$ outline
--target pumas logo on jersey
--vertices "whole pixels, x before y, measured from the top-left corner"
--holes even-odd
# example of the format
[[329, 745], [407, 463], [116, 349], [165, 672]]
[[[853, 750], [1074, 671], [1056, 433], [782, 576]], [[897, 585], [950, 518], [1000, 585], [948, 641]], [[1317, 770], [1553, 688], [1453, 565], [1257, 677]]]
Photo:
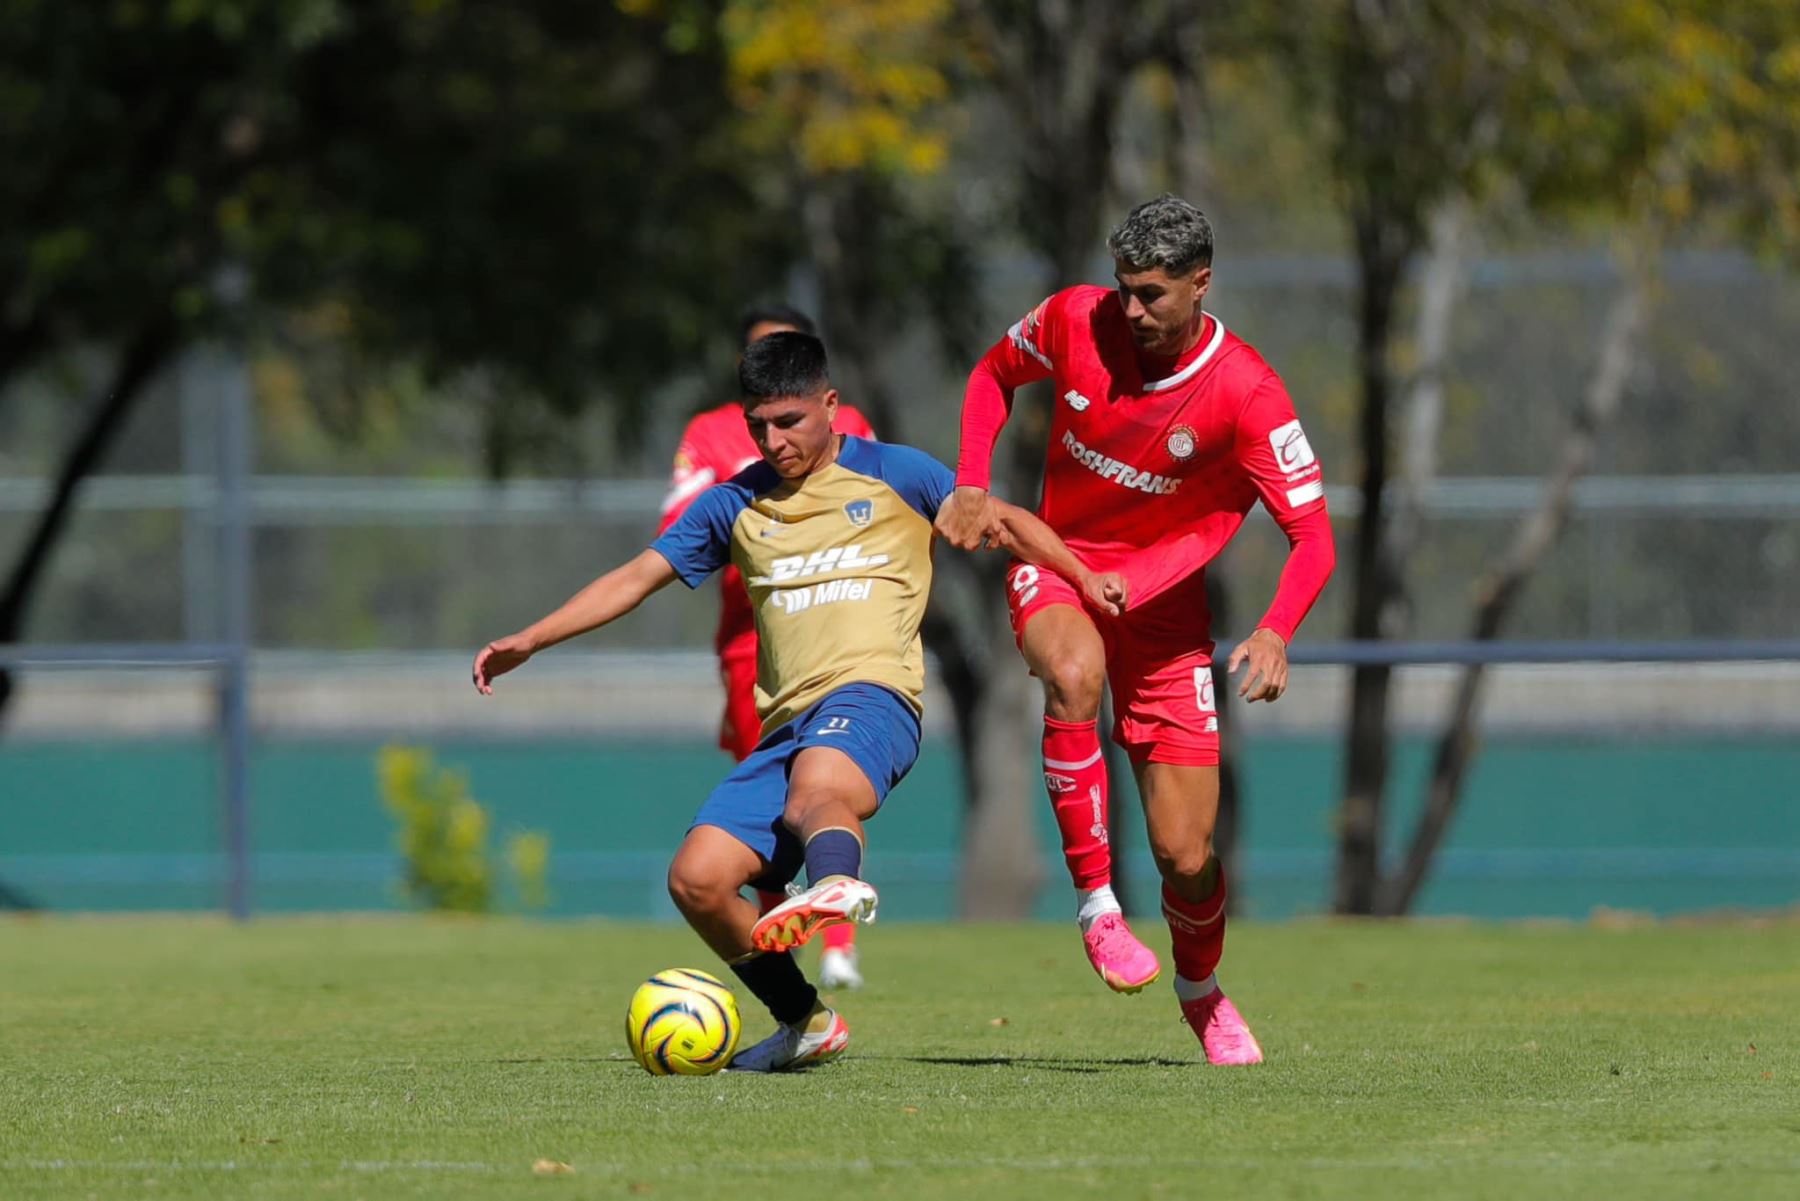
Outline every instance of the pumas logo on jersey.
[[1295, 419], [1272, 430], [1268, 436], [1279, 469], [1285, 472], [1292, 473], [1315, 464], [1316, 457], [1301, 427], [1299, 420]]
[[1061, 443], [1074, 459], [1104, 479], [1112, 481], [1124, 487], [1155, 495], [1166, 495], [1177, 491], [1181, 483], [1179, 479], [1144, 471], [1085, 446], [1066, 430]]
[[843, 547], [834, 547], [805, 556], [797, 555], [778, 558], [772, 563], [769, 575], [754, 577], [749, 582], [753, 585], [776, 584], [817, 575], [825, 575], [886, 565], [890, 560], [887, 554], [863, 556], [859, 543]]
[[1079, 392], [1072, 389], [1065, 393], [1064, 398], [1073, 410], [1079, 412], [1084, 412], [1090, 407], [1091, 401]]
[[845, 513], [852, 525], [859, 527], [866, 527], [871, 524], [873, 513], [873, 502], [870, 498], [848, 501], [844, 506]]
[[1166, 448], [1171, 457], [1178, 461], [1186, 461], [1194, 455], [1196, 448], [1195, 434], [1191, 427], [1182, 424], [1171, 431], [1166, 442]]

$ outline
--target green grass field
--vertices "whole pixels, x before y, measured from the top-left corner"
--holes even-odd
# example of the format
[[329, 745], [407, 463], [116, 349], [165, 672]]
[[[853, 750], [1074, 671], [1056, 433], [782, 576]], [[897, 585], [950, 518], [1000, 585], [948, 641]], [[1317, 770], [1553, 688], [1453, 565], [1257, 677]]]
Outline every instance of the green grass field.
[[[830, 1196], [1132, 1197], [1791, 1198], [1800, 1195], [1800, 923], [1658, 927], [1302, 924], [1234, 927], [1225, 979], [1270, 1054], [1260, 1069], [1210, 1069], [1163, 985], [1135, 998], [1109, 995], [1083, 963], [1072, 927], [876, 926], [863, 939], [871, 987], [842, 1001], [858, 1038], [847, 1060], [804, 1076], [650, 1078], [626, 1057], [620, 1035], [624, 1002], [644, 975], [669, 965], [715, 966], [680, 927], [388, 919], [270, 921], [235, 929], [210, 920], [135, 918], [0, 920], [0, 1198]], [[570, 1164], [568, 1175], [534, 1175], [539, 1158]], [[746, 1039], [766, 1033], [767, 1016], [747, 1011]]]

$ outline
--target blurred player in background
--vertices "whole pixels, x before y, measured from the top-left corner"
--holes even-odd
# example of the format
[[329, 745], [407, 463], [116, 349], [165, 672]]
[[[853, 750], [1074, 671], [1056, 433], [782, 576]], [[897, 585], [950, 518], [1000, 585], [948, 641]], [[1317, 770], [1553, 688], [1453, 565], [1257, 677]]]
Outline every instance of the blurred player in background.
[[[706, 488], [731, 478], [761, 457], [747, 429], [742, 404], [733, 400], [702, 412], [689, 420], [676, 450], [669, 490], [662, 504], [658, 534], [668, 530]], [[720, 615], [714, 641], [726, 696], [718, 743], [740, 763], [752, 753], [760, 738], [755, 696], [758, 646], [748, 592], [737, 568], [727, 565], [720, 573]], [[862, 981], [855, 944], [855, 924], [844, 923], [826, 929], [820, 965], [820, 984], [827, 989], [861, 987]], [[782, 304], [749, 309], [740, 320], [740, 345], [744, 348], [773, 332], [795, 332], [816, 335], [815, 324], [805, 314]], [[839, 404], [833, 426], [835, 432], [872, 439], [876, 436], [862, 414], [849, 405]], [[762, 899], [765, 910], [785, 899], [781, 894], [765, 894]]]
[[1238, 693], [1249, 701], [1276, 701], [1288, 684], [1287, 646], [1333, 570], [1335, 554], [1321, 474], [1281, 379], [1255, 351], [1200, 307], [1211, 280], [1213, 233], [1203, 213], [1183, 200], [1167, 195], [1136, 207], [1109, 237], [1117, 287], [1077, 286], [1053, 294], [1009, 330], [972, 371], [965, 395], [956, 491], [936, 522], [947, 541], [967, 549], [992, 539], [995, 521], [987, 496], [992, 451], [1019, 385], [1053, 377], [1055, 398], [1040, 514], [1093, 569], [1119, 572], [1127, 579], [1131, 605], [1121, 618], [1097, 612], [1063, 581], [1022, 562], [1008, 572], [1009, 601], [1018, 647], [1045, 689], [1044, 774], [1078, 897], [1078, 919], [1091, 965], [1116, 991], [1137, 992], [1160, 974], [1158, 959], [1129, 930], [1110, 885], [1107, 775], [1096, 728], [1103, 679], [1110, 682], [1117, 721], [1111, 735], [1131, 756], [1159, 872], [1182, 1012], [1214, 1064], [1260, 1063], [1262, 1049], [1216, 979], [1225, 928], [1226, 881], [1211, 845], [1219, 798], [1219, 743], [1211, 673], [1213, 648], [1203, 574], [1260, 498], [1291, 545], [1273, 602], [1252, 634], [1230, 654], [1229, 671], [1249, 664]]
[[[481, 691], [541, 650], [618, 619], [677, 577], [693, 588], [730, 562], [744, 573], [760, 641], [759, 711], [763, 738], [705, 801], [669, 867], [669, 892], [686, 919], [778, 1022], [773, 1034], [733, 1057], [730, 1070], [764, 1072], [802, 1068], [834, 1058], [849, 1045], [849, 1027], [806, 980], [791, 950], [833, 924], [874, 920], [877, 893], [861, 876], [864, 824], [915, 762], [919, 746], [925, 654], [918, 634], [932, 583], [933, 520], [954, 485], [950, 470], [921, 451], [834, 433], [837, 393], [830, 387], [823, 345], [808, 334], [782, 331], [747, 346], [739, 369], [744, 417], [759, 448], [760, 461], [706, 491], [647, 549], [531, 626], [484, 646], [474, 661], [473, 680]], [[1119, 575], [1090, 572], [1042, 521], [1022, 510], [993, 500], [993, 544], [1064, 579], [1094, 611], [1117, 615], [1126, 594]], [[759, 917], [742, 888], [780, 889], [804, 868], [810, 887]]]

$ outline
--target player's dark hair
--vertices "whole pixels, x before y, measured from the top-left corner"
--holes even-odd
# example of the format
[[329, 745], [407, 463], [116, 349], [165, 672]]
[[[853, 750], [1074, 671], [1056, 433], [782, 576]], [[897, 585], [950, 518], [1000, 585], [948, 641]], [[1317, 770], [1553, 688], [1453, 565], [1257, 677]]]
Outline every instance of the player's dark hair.
[[1212, 227], [1201, 210], [1184, 200], [1167, 193], [1136, 206], [1107, 238], [1108, 249], [1119, 263], [1141, 271], [1159, 267], [1172, 276], [1180, 276], [1211, 264], [1214, 244]]
[[739, 345], [747, 344], [751, 331], [759, 324], [777, 324], [786, 326], [803, 333], [816, 336], [818, 331], [812, 319], [800, 310], [782, 303], [771, 303], [750, 308], [744, 311], [739, 320]]
[[747, 346], [739, 365], [739, 381], [741, 393], [746, 403], [778, 397], [800, 397], [813, 395], [830, 386], [824, 344], [812, 334], [784, 331], [769, 335]]

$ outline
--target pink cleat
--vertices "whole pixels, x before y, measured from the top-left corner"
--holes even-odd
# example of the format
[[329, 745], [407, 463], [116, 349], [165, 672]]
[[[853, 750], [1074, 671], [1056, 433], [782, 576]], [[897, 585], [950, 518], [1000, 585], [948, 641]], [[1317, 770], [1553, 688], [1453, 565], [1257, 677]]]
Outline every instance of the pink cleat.
[[1192, 1027], [1201, 1041], [1209, 1062], [1215, 1065], [1249, 1065], [1263, 1062], [1262, 1049], [1240, 1014], [1220, 988], [1215, 987], [1209, 994], [1181, 1004], [1183, 1021]]
[[1121, 913], [1106, 913], [1096, 918], [1083, 935], [1084, 946], [1090, 963], [1110, 988], [1121, 993], [1137, 993], [1157, 979], [1160, 973], [1160, 964], [1155, 954], [1132, 933]]

